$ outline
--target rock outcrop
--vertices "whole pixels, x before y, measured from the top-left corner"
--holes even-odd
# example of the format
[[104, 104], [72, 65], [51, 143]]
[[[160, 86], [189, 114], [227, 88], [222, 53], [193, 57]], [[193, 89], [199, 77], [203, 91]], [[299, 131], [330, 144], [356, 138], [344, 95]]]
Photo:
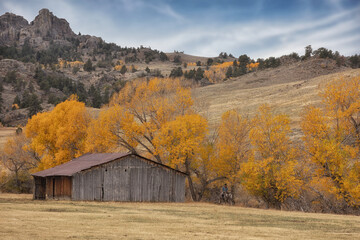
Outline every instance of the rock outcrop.
[[29, 26], [29, 24], [27, 20], [26, 20], [21, 16], [16, 15], [8, 12], [1, 16], [0, 17], [0, 45], [12, 45], [13, 43], [18, 41], [19, 39], [20, 30], [28, 26]]
[[1, 16], [0, 17], [0, 45], [6, 45], [10, 46], [16, 43], [21, 46], [27, 41], [34, 47], [41, 49], [48, 47], [50, 41], [59, 42], [63, 44], [69, 44], [68, 40], [77, 36], [71, 29], [68, 22], [64, 19], [60, 19], [55, 16], [47, 9], [43, 9], [39, 11], [39, 15], [35, 17], [34, 21], [29, 24], [24, 18], [11, 13], [7, 13]]

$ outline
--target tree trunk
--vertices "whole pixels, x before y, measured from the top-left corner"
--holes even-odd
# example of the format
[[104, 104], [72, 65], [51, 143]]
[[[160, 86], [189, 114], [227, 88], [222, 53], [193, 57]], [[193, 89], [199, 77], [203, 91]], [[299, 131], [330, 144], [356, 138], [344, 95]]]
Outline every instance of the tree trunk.
[[19, 180], [18, 171], [19, 170], [15, 170], [15, 178], [16, 182], [17, 190], [20, 194], [21, 191], [21, 184]]
[[188, 160], [188, 158], [186, 158], [185, 163], [185, 170], [187, 175], [188, 173], [188, 181], [191, 194], [193, 201], [197, 201], [196, 195], [193, 184], [190, 174], [190, 166], [189, 166], [190, 164]]
[[196, 195], [193, 184], [192, 180], [189, 174], [188, 178], [189, 186], [191, 194], [193, 201], [198, 201]]

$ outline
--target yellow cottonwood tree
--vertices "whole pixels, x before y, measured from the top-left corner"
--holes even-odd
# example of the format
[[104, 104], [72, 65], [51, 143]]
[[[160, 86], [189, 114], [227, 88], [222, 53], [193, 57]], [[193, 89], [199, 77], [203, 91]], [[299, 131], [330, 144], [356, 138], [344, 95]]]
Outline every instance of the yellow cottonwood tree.
[[86, 133], [90, 118], [86, 110], [84, 103], [78, 101], [76, 96], [72, 95], [68, 100], [59, 104], [50, 112], [39, 113], [28, 120], [25, 131], [27, 137], [30, 138], [30, 143], [29, 147], [42, 158], [38, 166], [38, 170], [46, 169], [66, 162], [84, 153]]
[[216, 162], [217, 156], [216, 141], [217, 143], [217, 134], [216, 132], [211, 135], [207, 135], [201, 144], [196, 154], [196, 159], [192, 165], [192, 172], [195, 174], [192, 174], [194, 184], [196, 189], [197, 194], [197, 200], [200, 201], [207, 192], [208, 188], [217, 181], [225, 179], [224, 175], [220, 177], [216, 171], [216, 168], [214, 164]]
[[320, 93], [327, 112], [326, 114], [330, 117], [335, 118], [338, 124], [339, 131], [345, 132], [353, 136], [356, 141], [355, 143], [360, 151], [360, 76], [355, 77], [340, 78], [333, 81], [327, 84], [324, 91]]
[[155, 78], [148, 81], [144, 79], [130, 82], [117, 94], [114, 95], [110, 103], [110, 111], [117, 108], [112, 107], [120, 106], [120, 113], [116, 116], [121, 116], [126, 118], [126, 122], [118, 125], [116, 135], [118, 139], [118, 144], [123, 147], [133, 152], [145, 151], [152, 156], [159, 162], [163, 162], [161, 156], [157, 153], [154, 141], [157, 134], [165, 124], [178, 118], [176, 117], [194, 113], [191, 107], [193, 103], [190, 90], [182, 86], [179, 79], [159, 78]]
[[106, 109], [102, 109], [98, 118], [96, 119], [92, 119], [87, 130], [87, 135], [85, 147], [86, 152], [96, 152], [100, 153], [117, 151], [119, 149], [124, 149], [125, 147], [132, 152], [136, 152], [135, 148], [139, 143], [132, 138], [138, 133], [137, 127], [131, 124], [135, 124], [133, 115], [129, 114], [128, 112], [124, 111], [123, 107], [118, 105], [114, 105]]
[[241, 116], [238, 112], [234, 110], [226, 111], [222, 116], [221, 123], [218, 131], [219, 135], [217, 145], [218, 153], [218, 157], [214, 163], [216, 171], [219, 176], [226, 176], [227, 180], [230, 182], [232, 191], [233, 191], [236, 184], [240, 182], [240, 168], [241, 164], [248, 160], [250, 149], [250, 144], [249, 137], [250, 125], [249, 121]]
[[360, 160], [359, 152], [360, 146], [360, 135], [359, 131], [360, 121], [360, 77], [352, 78], [341, 78], [328, 83], [324, 91], [319, 94], [323, 97], [324, 109], [308, 107], [305, 111], [302, 121], [302, 129], [304, 133], [303, 139], [308, 154], [308, 158], [314, 169], [312, 176], [311, 186], [317, 193], [322, 194], [326, 193], [334, 195], [338, 200], [343, 199], [348, 206], [360, 207], [360, 170], [359, 172]]
[[196, 194], [194, 190], [192, 179], [192, 169], [196, 169], [196, 154], [199, 150], [207, 132], [207, 120], [199, 115], [197, 114], [190, 114], [188, 115], [178, 116], [175, 120], [167, 122], [156, 136], [154, 143], [156, 147], [156, 151], [158, 155], [163, 156], [168, 161], [165, 163], [172, 167], [183, 170], [185, 172], [189, 175], [189, 185], [193, 200], [197, 200]]
[[241, 169], [243, 176], [243, 183], [247, 190], [253, 194], [260, 197], [266, 202], [268, 206], [279, 208], [281, 204], [289, 197], [298, 197], [302, 181], [296, 175], [295, 167], [297, 163], [297, 150], [293, 147], [289, 136], [291, 132], [289, 124], [289, 118], [283, 114], [275, 115], [271, 112], [271, 108], [267, 105], [264, 105], [259, 108], [259, 112], [254, 118], [252, 122], [252, 128], [250, 131], [250, 139], [253, 146], [253, 150], [248, 162], [242, 164]]
[[226, 78], [226, 73], [227, 69], [233, 65], [233, 62], [223, 62], [225, 63], [217, 64], [216, 64], [210, 67], [209, 70], [205, 70], [204, 75], [204, 77], [208, 79], [211, 82], [216, 83], [222, 81]]

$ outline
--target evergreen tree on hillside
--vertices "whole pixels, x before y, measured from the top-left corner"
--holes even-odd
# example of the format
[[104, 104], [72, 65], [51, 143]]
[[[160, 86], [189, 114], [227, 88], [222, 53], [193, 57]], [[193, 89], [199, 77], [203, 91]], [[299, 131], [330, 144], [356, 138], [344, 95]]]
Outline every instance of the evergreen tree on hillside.
[[312, 49], [311, 45], [309, 45], [305, 47], [305, 52], [304, 59], [306, 59], [310, 58], [313, 50]]
[[230, 66], [227, 70], [226, 74], [226, 78], [229, 78], [233, 76], [233, 68]]
[[195, 76], [195, 80], [198, 81], [200, 81], [203, 77], [204, 79], [204, 70], [203, 70], [199, 67], [196, 71]]
[[180, 67], [179, 67], [172, 69], [172, 70], [169, 76], [169, 77], [173, 77], [173, 78], [177, 77], [181, 77], [183, 74], [182, 68]]
[[109, 88], [106, 88], [102, 99], [103, 104], [108, 104], [110, 100], [110, 92]]
[[92, 62], [89, 58], [86, 63], [85, 63], [83, 67], [84, 71], [90, 72], [94, 70], [94, 68], [92, 64]]
[[41, 102], [38, 98], [36, 94], [32, 94], [30, 95], [28, 111], [28, 116], [31, 117], [41, 111], [42, 111]]
[[168, 57], [167, 56], [164, 52], [160, 52], [159, 56], [161, 61], [168, 61]]
[[120, 72], [123, 76], [127, 71], [127, 69], [125, 65], [123, 65], [120, 71]]
[[180, 55], [176, 55], [174, 58], [174, 61], [172, 62], [179, 64], [181, 63], [181, 56]]

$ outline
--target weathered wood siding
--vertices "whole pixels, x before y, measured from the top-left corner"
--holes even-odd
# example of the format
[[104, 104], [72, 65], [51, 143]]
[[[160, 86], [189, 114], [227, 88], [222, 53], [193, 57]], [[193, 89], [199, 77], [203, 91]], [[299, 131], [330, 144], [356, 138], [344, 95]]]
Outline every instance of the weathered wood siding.
[[55, 176], [53, 177], [46, 177], [46, 198], [49, 199], [71, 199], [72, 189], [72, 184], [71, 177], [61, 176]]
[[183, 202], [185, 195], [185, 175], [134, 156], [130, 156], [125, 158], [108, 163], [82, 171], [73, 175], [72, 192], [72, 199], [78, 200], [122, 201], [151, 202]]

